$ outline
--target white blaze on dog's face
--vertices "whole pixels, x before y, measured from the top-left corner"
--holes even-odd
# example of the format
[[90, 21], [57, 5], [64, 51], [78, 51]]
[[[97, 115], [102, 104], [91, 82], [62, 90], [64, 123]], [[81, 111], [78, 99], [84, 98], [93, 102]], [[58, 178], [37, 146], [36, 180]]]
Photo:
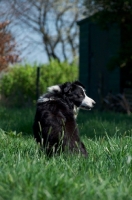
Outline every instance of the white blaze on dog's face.
[[74, 104], [78, 107], [80, 108], [89, 110], [94, 107], [95, 101], [87, 96], [83, 87], [81, 86], [76, 85], [75, 89], [74, 87], [74, 92], [73, 92], [76, 96], [76, 98], [74, 98]]
[[95, 101], [87, 96], [83, 88], [82, 87], [84, 94], [84, 99], [83, 99], [81, 104], [80, 107], [80, 108], [85, 109], [89, 109], [90, 111], [91, 107], [92, 109], [95, 103]]

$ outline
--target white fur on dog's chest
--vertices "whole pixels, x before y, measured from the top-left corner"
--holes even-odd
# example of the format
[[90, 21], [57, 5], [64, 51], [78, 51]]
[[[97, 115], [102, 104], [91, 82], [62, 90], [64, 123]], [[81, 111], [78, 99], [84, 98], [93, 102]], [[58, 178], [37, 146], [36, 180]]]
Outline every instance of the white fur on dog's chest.
[[74, 105], [73, 114], [74, 112], [74, 117], [76, 120], [79, 110], [79, 108], [78, 107]]

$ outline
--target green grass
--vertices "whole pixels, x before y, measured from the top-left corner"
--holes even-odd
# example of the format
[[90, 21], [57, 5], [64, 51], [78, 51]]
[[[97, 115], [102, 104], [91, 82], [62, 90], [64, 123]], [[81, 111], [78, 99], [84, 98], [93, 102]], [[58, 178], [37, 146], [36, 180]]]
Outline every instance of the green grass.
[[35, 113], [35, 109], [29, 108], [22, 108], [18, 109], [16, 108], [12, 108], [0, 107], [0, 128], [6, 131], [16, 131], [18, 133], [22, 132], [25, 136], [26, 135], [32, 134], [32, 126]]
[[32, 138], [32, 124], [34, 116], [34, 109], [22, 109], [18, 110], [9, 108], [8, 113], [6, 108], [0, 108], [0, 145], [0, 200], [61, 200], [94, 200], [98, 199], [105, 200], [132, 200], [132, 137], [131, 139], [132, 131], [132, 124], [131, 126], [132, 116], [111, 113], [89, 112], [80, 112], [78, 119], [78, 123], [82, 139], [84, 142], [89, 153], [89, 158], [85, 159], [80, 156], [67, 155], [63, 154], [50, 159], [46, 158]]

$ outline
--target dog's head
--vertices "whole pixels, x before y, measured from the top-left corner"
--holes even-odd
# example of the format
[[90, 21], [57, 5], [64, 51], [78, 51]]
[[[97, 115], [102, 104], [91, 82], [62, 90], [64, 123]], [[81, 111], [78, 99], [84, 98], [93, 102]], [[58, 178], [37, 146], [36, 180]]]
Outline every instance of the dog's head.
[[88, 110], [92, 108], [93, 108], [93, 107], [95, 103], [95, 101], [87, 96], [85, 92], [85, 89], [83, 85], [78, 81], [74, 81], [73, 83], [67, 82], [61, 85], [57, 85], [49, 87], [48, 90], [51, 93], [57, 94], [58, 93], [63, 93], [61, 94], [65, 96], [70, 99], [69, 100], [73, 102], [74, 105], [80, 108], [84, 109], [88, 109]]

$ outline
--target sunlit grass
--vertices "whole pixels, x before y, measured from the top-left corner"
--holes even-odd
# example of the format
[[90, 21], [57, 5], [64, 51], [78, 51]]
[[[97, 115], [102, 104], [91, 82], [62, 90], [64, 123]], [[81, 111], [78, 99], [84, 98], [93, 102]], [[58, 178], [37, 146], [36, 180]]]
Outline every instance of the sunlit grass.
[[1, 120], [0, 125], [0, 195], [0, 200], [46, 200], [44, 199], [53, 200], [75, 200], [94, 200], [98, 199], [105, 200], [132, 200], [132, 186], [131, 182], [132, 178], [132, 137], [131, 116], [122, 115], [120, 114], [92, 112], [91, 113], [81, 112], [78, 118], [78, 123], [81, 135], [81, 138], [84, 142], [90, 156], [86, 159], [78, 155], [71, 155], [61, 154], [60, 156], [56, 156], [49, 159], [40, 151], [31, 134], [32, 132], [32, 123], [34, 116], [34, 110], [30, 109], [22, 109], [20, 110], [1, 108], [0, 115]]

